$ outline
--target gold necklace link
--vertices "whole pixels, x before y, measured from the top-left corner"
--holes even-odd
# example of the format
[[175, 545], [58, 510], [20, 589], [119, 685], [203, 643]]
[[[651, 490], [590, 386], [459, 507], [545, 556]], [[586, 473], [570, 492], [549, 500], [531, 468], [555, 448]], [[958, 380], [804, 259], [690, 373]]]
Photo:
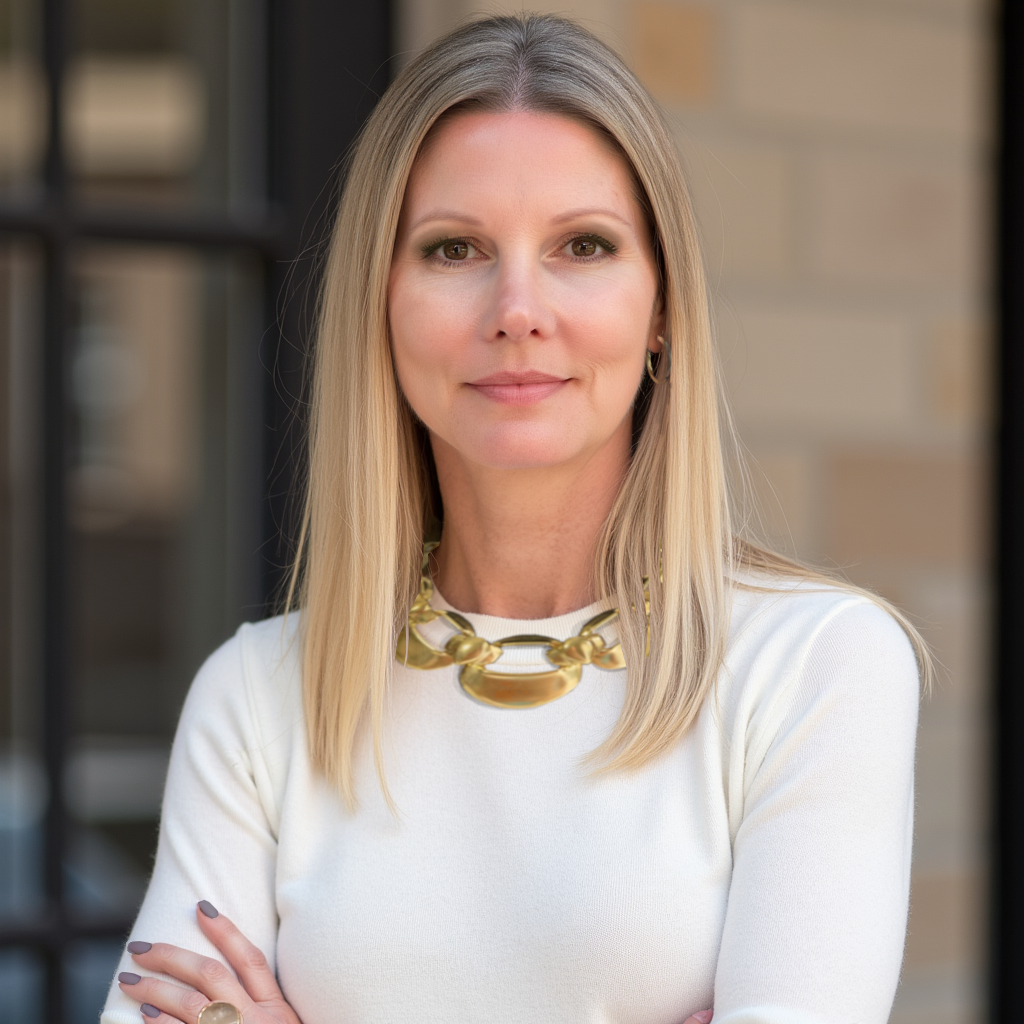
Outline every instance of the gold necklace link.
[[[611, 623], [618, 615], [617, 608], [604, 611], [588, 620], [577, 635], [562, 641], [539, 634], [516, 635], [492, 642], [477, 636], [471, 622], [455, 611], [434, 609], [431, 602], [435, 590], [428, 571], [428, 558], [436, 543], [430, 542], [424, 548], [423, 570], [418, 593], [409, 612], [407, 624], [398, 637], [396, 655], [400, 663], [414, 669], [429, 670], [460, 665], [459, 681], [465, 692], [482, 703], [502, 708], [532, 708], [548, 703], [571, 691], [581, 679], [583, 666], [590, 664], [608, 671], [625, 668], [625, 662], [620, 643], [610, 647], [596, 630]], [[528, 673], [504, 673], [487, 668], [501, 658], [504, 647], [546, 646], [546, 658], [554, 666], [550, 670]], [[417, 627], [439, 619], [445, 620], [456, 632], [440, 649], [423, 639]]]

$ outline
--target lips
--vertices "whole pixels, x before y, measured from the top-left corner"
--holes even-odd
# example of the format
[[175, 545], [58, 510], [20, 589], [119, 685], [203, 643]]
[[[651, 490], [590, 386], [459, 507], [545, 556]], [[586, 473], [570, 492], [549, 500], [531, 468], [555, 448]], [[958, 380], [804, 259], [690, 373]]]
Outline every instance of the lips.
[[506, 371], [492, 374], [469, 383], [469, 387], [490, 400], [506, 405], [527, 405], [543, 400], [562, 388], [568, 381], [564, 378], [538, 371]]

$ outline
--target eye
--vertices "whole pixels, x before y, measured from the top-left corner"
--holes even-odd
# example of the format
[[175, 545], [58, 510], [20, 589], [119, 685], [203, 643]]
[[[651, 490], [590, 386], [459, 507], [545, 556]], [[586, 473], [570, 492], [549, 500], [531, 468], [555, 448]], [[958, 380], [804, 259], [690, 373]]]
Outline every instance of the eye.
[[578, 261], [596, 262], [615, 253], [617, 248], [614, 244], [598, 235], [588, 234], [575, 237], [566, 242], [562, 251], [567, 255]]
[[470, 250], [470, 246], [468, 242], [461, 240], [451, 240], [444, 243], [441, 247], [441, 251], [444, 258], [453, 261], [463, 261], [469, 256]]
[[464, 237], [441, 237], [424, 244], [421, 248], [423, 258], [434, 262], [442, 266], [447, 266], [451, 264], [474, 261], [482, 255], [480, 251], [473, 241]]

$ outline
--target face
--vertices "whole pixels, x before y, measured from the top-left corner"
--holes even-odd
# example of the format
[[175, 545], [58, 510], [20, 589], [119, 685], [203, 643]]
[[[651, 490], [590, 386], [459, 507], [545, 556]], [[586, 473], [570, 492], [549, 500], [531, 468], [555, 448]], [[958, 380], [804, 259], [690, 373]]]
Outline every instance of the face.
[[519, 469], [568, 465], [612, 448], [628, 459], [632, 404], [644, 367], [646, 350], [658, 351], [661, 322], [658, 276], [649, 233], [625, 160], [592, 130], [559, 114], [521, 113], [462, 113], [443, 125], [417, 159], [406, 191], [389, 283], [389, 317], [394, 358], [401, 387], [415, 413], [429, 429], [436, 452], [440, 444], [470, 463], [494, 468]]

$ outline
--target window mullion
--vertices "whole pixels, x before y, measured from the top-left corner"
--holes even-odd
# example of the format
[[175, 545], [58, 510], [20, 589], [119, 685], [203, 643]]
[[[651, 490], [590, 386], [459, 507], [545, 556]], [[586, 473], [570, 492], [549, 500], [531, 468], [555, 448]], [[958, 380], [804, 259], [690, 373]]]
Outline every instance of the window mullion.
[[47, 977], [46, 1020], [59, 1023], [65, 1019], [63, 952], [68, 935], [63, 874], [69, 834], [64, 792], [65, 759], [70, 737], [70, 688], [67, 680], [69, 643], [66, 481], [69, 413], [65, 386], [67, 341], [69, 325], [69, 244], [71, 240], [67, 216], [67, 172], [63, 142], [63, 87], [69, 42], [68, 7], [66, 0], [42, 0], [42, 48], [48, 98], [48, 140], [43, 173], [48, 207], [55, 213], [44, 246], [42, 389], [41, 402], [43, 543], [42, 548], [42, 608], [43, 754], [49, 786], [49, 800], [45, 820], [45, 886], [50, 934], [45, 950]]

